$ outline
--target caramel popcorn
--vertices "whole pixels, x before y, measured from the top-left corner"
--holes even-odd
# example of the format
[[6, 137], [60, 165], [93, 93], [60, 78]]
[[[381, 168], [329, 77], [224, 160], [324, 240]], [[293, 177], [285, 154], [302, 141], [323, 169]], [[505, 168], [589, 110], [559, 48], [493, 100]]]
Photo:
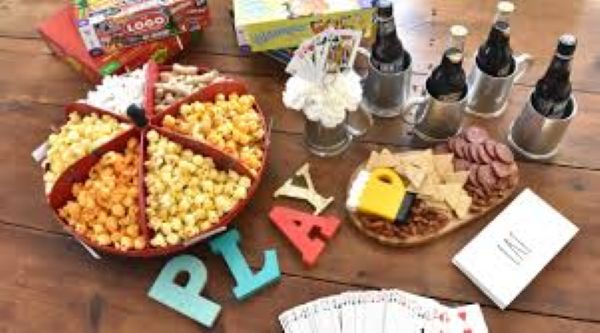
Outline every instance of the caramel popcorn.
[[139, 167], [138, 139], [132, 138], [127, 142], [127, 147], [124, 154], [112, 151], [104, 154], [98, 163], [91, 169], [88, 180], [83, 183], [78, 183], [73, 186], [72, 193], [75, 198], [59, 210], [59, 216], [64, 219], [79, 234], [102, 246], [112, 246], [121, 251], [140, 250], [146, 248], [146, 240], [140, 229], [138, 216], [139, 210], [139, 183], [138, 173]]
[[165, 116], [162, 125], [169, 129], [209, 144], [215, 147], [237, 159], [251, 171], [256, 174], [262, 165], [263, 151], [262, 144], [265, 134], [265, 130], [260, 115], [254, 108], [255, 101], [254, 96], [231, 94], [227, 101], [223, 94], [218, 94], [215, 103], [205, 103], [197, 102], [181, 106], [180, 115], [176, 118], [170, 115]]
[[190, 150], [159, 135], [155, 130], [147, 132], [148, 146], [148, 159], [145, 163], [147, 170], [145, 181], [148, 193], [146, 210], [149, 227], [155, 234], [149, 243], [155, 247], [164, 247], [179, 244], [209, 229], [220, 221], [218, 220], [233, 208], [237, 202], [247, 197], [251, 182], [250, 178], [240, 175], [234, 171], [220, 171], [215, 166], [214, 161], [210, 158], [195, 154]]
[[116, 119], [106, 115], [100, 116], [94, 114], [82, 116], [74, 112], [69, 114], [69, 120], [58, 132], [49, 136], [47, 156], [44, 163], [48, 165], [48, 169], [44, 176], [46, 194], [48, 193], [58, 178], [68, 167], [81, 158], [89, 154], [95, 149], [107, 142], [126, 129], [128, 125], [119, 123]]

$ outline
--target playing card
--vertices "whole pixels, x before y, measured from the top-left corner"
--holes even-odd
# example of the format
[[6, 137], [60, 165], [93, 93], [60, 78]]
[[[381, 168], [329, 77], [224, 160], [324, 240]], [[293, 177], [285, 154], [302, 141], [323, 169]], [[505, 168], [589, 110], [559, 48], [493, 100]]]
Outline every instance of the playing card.
[[353, 68], [356, 55], [362, 35], [361, 31], [345, 30], [336, 29], [331, 31], [328, 37], [329, 45], [327, 56], [326, 67], [325, 69], [326, 73], [336, 73], [345, 71]]
[[448, 310], [449, 328], [448, 333], [487, 333], [488, 329], [483, 316], [480, 306], [477, 304], [472, 304]]
[[301, 305], [284, 312], [278, 317], [285, 333], [437, 333], [487, 333], [488, 331], [481, 309], [478, 305], [470, 305], [453, 308], [445, 306], [434, 300], [398, 290], [385, 290], [381, 291], [348, 292], [335, 296], [330, 296]]

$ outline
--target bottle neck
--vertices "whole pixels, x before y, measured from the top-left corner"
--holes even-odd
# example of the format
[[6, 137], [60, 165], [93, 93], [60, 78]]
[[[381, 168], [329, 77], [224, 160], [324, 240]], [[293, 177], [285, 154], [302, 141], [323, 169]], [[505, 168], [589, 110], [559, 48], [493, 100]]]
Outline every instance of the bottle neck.
[[496, 22], [492, 27], [488, 36], [487, 42], [488, 44], [503, 45], [508, 45], [510, 41], [510, 28], [507, 23], [503, 22]]
[[462, 67], [463, 59], [463, 51], [453, 47], [446, 50], [442, 58], [441, 65], [442, 67], [453, 68], [460, 68]]
[[396, 34], [396, 30], [395, 21], [393, 16], [385, 17], [378, 16], [376, 20], [377, 26], [378, 27], [377, 32], [377, 36], [380, 37], [384, 37], [392, 34]]
[[571, 72], [572, 62], [572, 57], [562, 55], [557, 52], [553, 58], [544, 76], [544, 79], [551, 79], [568, 80], [570, 76]]

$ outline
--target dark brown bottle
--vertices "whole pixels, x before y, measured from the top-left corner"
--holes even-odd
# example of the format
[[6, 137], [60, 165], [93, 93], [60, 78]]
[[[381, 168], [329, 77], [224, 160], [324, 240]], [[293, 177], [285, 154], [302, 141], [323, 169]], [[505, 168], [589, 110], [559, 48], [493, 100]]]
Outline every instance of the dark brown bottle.
[[566, 117], [570, 114], [569, 105], [572, 89], [570, 78], [572, 60], [576, 47], [577, 41], [576, 37], [570, 34], [564, 34], [559, 39], [555, 54], [545, 74], [537, 83], [532, 98], [532, 104], [535, 109], [542, 114], [547, 117], [560, 119]]
[[498, 3], [497, 12], [494, 23], [484, 44], [480, 46], [476, 59], [476, 63], [480, 70], [489, 75], [495, 77], [505, 77], [511, 74], [514, 69], [514, 62], [510, 45], [510, 29], [509, 18], [514, 10], [514, 3], [506, 1], [502, 1]]
[[462, 66], [464, 57], [464, 44], [468, 31], [464, 26], [456, 25], [451, 27], [450, 32], [450, 40], [448, 48], [444, 52], [441, 62], [432, 72], [426, 82], [426, 86], [429, 93], [432, 97], [440, 101], [447, 102], [455, 102], [461, 100], [467, 92], [467, 85], [466, 76]]
[[400, 40], [397, 35], [395, 21], [393, 15], [393, 8], [391, 0], [381, 0], [377, 2], [377, 12], [375, 21], [377, 29], [375, 42], [372, 47], [371, 61], [374, 67], [384, 73], [397, 73], [405, 70], [408, 65], [406, 53]]

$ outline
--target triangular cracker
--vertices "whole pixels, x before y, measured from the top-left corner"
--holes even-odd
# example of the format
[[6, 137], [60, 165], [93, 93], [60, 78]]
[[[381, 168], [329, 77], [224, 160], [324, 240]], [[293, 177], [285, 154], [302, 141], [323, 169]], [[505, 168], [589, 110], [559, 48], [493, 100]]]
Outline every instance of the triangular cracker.
[[437, 172], [443, 179], [446, 174], [448, 174], [454, 172], [453, 159], [453, 154], [445, 154], [441, 155], [433, 155], [432, 157], [436, 173]]

